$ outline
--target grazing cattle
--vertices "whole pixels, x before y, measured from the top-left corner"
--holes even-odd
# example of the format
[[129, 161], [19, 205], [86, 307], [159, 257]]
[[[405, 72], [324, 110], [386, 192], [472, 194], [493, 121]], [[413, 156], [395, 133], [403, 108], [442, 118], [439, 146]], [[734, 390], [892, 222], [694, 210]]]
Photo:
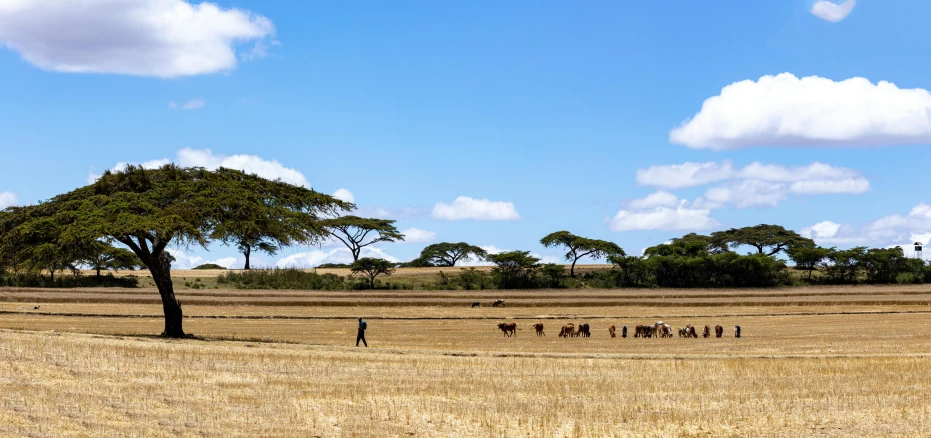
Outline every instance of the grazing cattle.
[[590, 337], [591, 335], [590, 328], [589, 324], [585, 323], [579, 325], [577, 336], [586, 337]]
[[642, 325], [636, 325], [635, 327], [635, 331], [634, 338], [642, 337], [643, 336], [643, 332], [644, 326]]
[[494, 307], [504, 307], [505, 303], [506, 302], [502, 299], [497, 299], [499, 300], [495, 300], [492, 305]]
[[668, 324], [664, 324], [657, 327], [658, 335], [658, 337], [667, 338], [673, 337], [671, 328]]
[[545, 336], [544, 329], [544, 325], [541, 323], [537, 323], [533, 325], [534, 330], [535, 329], [537, 336]]
[[516, 329], [517, 323], [499, 323], [498, 328], [503, 332], [505, 336], [516, 336]]
[[609, 330], [610, 337], [615, 338], [616, 336], [616, 328], [613, 324], [608, 327], [608, 332]]
[[715, 328], [715, 337], [717, 338], [721, 338], [723, 335], [723, 327], [719, 325], [716, 325]]
[[34, 306], [34, 310], [39, 310], [40, 308], [40, 306]]
[[562, 337], [569, 337], [573, 335], [574, 330], [574, 326], [571, 322], [561, 328], [560, 334], [557, 336]]
[[473, 302], [471, 306], [472, 308], [479, 307], [480, 307], [480, 302]]
[[622, 338], [626, 338], [627, 337], [627, 333], [628, 329], [626, 325], [622, 325]]
[[741, 336], [741, 327], [738, 325], [736, 325], [735, 328], [735, 336], [736, 338], [740, 338]]
[[687, 331], [685, 327], [682, 327], [678, 329], [678, 333], [679, 337], [683, 338], [687, 336]]
[[686, 337], [693, 338], [698, 338], [697, 332], [696, 329], [690, 324], [686, 326]]
[[704, 326], [702, 337], [706, 338], [710, 337], [710, 327], [707, 325]]

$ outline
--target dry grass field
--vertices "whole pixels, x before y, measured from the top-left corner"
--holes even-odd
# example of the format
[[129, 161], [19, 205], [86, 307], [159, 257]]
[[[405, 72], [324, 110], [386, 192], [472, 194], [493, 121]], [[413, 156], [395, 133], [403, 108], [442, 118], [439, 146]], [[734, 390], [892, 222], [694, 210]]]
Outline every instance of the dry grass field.
[[[719, 290], [382, 291], [348, 292], [185, 290], [178, 292], [186, 314], [185, 329], [198, 339], [168, 341], [152, 336], [161, 330], [160, 307], [155, 289], [0, 290], [0, 436], [566, 436], [931, 436], [931, 286], [859, 287]], [[649, 324], [659, 320], [678, 326], [723, 325], [726, 329], [722, 339], [610, 339], [606, 326]], [[568, 322], [591, 324], [592, 338], [557, 338], [558, 327]], [[369, 349], [354, 347], [356, 320], [360, 315], [369, 321]], [[504, 337], [495, 324], [516, 321], [519, 329], [516, 337]], [[544, 323], [546, 337], [533, 336], [532, 323]], [[507, 308], [488, 307], [497, 298], [506, 299]], [[743, 327], [743, 338], [733, 338], [733, 325]]]

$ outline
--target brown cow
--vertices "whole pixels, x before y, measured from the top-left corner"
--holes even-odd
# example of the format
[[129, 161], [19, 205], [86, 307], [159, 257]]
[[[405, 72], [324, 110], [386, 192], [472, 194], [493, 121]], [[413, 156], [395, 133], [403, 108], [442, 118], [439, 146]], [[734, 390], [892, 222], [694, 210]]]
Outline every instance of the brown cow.
[[591, 335], [590, 328], [589, 324], [585, 323], [579, 325], [579, 327], [576, 336], [585, 337], [590, 337]]
[[516, 331], [517, 323], [499, 323], [498, 328], [503, 332], [505, 336], [516, 336]]
[[707, 325], [704, 326], [702, 337], [706, 338], [710, 337], [710, 327]]
[[608, 327], [608, 332], [609, 330], [610, 337], [615, 338], [616, 336], [616, 328], [613, 324]]
[[723, 327], [719, 325], [716, 325], [715, 328], [715, 337], [717, 338], [721, 338], [723, 335]]
[[495, 300], [492, 305], [494, 307], [504, 307], [505, 303], [503, 299], [497, 299], [499, 300]]
[[557, 336], [562, 337], [569, 337], [573, 335], [574, 327], [575, 326], [571, 323], [568, 324], [562, 327], [560, 334]]
[[545, 336], [544, 329], [544, 325], [541, 323], [537, 323], [533, 325], [533, 327], [536, 331], [537, 336]]

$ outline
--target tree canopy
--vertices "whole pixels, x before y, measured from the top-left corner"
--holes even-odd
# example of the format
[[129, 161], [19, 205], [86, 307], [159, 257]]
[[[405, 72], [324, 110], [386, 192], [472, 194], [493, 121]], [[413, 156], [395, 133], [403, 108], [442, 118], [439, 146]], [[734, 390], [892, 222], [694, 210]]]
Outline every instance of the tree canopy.
[[404, 237], [395, 226], [395, 221], [375, 218], [364, 218], [356, 216], [348, 215], [323, 220], [321, 225], [327, 229], [329, 234], [342, 242], [351, 251], [354, 261], [358, 261], [363, 248], [378, 242], [388, 242], [403, 241]]
[[357, 260], [351, 265], [351, 271], [354, 273], [361, 273], [368, 277], [370, 282], [369, 287], [374, 288], [375, 286], [375, 278], [379, 275], [389, 276], [395, 271], [393, 263], [387, 260], [376, 258], [365, 257]]
[[488, 253], [480, 247], [463, 242], [455, 243], [442, 242], [430, 245], [423, 249], [420, 256], [417, 260], [421, 260], [425, 261], [431, 265], [449, 267], [455, 266], [459, 262], [467, 262], [476, 259], [483, 260]]
[[575, 235], [567, 231], [559, 231], [550, 234], [542, 238], [540, 242], [547, 248], [557, 246], [565, 247], [567, 250], [565, 257], [567, 261], [571, 261], [570, 276], [574, 277], [574, 267], [579, 259], [586, 256], [590, 256], [595, 259], [611, 256], [624, 255], [623, 249], [616, 244], [608, 241], [586, 238]]
[[712, 243], [717, 246], [734, 248], [744, 245], [754, 246], [760, 254], [775, 255], [780, 252], [788, 251], [792, 248], [805, 246], [810, 247], [816, 246], [814, 241], [801, 236], [795, 232], [776, 225], [761, 224], [752, 227], [734, 228], [724, 231], [715, 232], [711, 234]]
[[236, 170], [226, 169], [211, 171], [201, 168], [183, 168], [170, 164], [157, 169], [144, 169], [135, 165], [118, 172], [106, 172], [95, 183], [55, 197], [48, 201], [34, 206], [21, 207], [22, 211], [14, 213], [13, 227], [3, 226], [0, 242], [6, 242], [8, 235], [14, 237], [12, 246], [16, 246], [18, 236], [27, 236], [35, 230], [42, 229], [46, 240], [64, 251], [70, 251], [103, 239], [111, 239], [127, 246], [150, 271], [161, 297], [165, 319], [165, 328], [162, 335], [168, 337], [184, 337], [181, 307], [174, 294], [170, 272], [172, 258], [166, 250], [169, 245], [206, 247], [213, 237], [224, 235], [224, 226], [231, 217], [248, 214], [240, 210], [256, 207], [256, 199], [266, 200], [264, 207], [256, 212], [261, 220], [270, 219], [283, 223], [275, 232], [278, 240], [313, 242], [322, 238], [325, 232], [319, 222], [322, 215], [332, 215], [350, 209], [351, 205], [324, 194], [278, 181], [271, 181]]
[[808, 271], [808, 280], [811, 280], [813, 271], [817, 269], [822, 264], [825, 259], [834, 248], [829, 249], [816, 246], [809, 247], [807, 246], [801, 246], [790, 249], [788, 252], [789, 257], [795, 264], [796, 269]]
[[539, 258], [531, 256], [528, 251], [513, 251], [496, 254], [490, 254], [485, 258], [496, 266], [492, 270], [500, 288], [522, 288], [532, 284], [535, 276], [535, 272], [538, 267]]
[[86, 265], [96, 272], [96, 276], [99, 280], [101, 270], [133, 270], [143, 265], [139, 259], [133, 252], [123, 248], [115, 247], [108, 243], [102, 241], [98, 241], [92, 245], [91, 249], [86, 255], [81, 258], [81, 264]]

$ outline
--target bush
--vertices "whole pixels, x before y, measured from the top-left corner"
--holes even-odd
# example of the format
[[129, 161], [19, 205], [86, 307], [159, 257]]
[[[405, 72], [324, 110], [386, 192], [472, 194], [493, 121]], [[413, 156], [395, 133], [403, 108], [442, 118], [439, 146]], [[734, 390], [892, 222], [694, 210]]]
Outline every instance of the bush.
[[352, 266], [351, 265], [343, 263], [323, 263], [325, 264], [318, 265], [317, 268], [324, 269], [345, 268], [349, 268]]
[[203, 264], [193, 268], [195, 270], [225, 270], [228, 268], [215, 264]]
[[343, 277], [333, 274], [320, 274], [289, 268], [287, 269], [266, 269], [224, 273], [217, 277], [217, 282], [240, 289], [279, 289], [302, 290], [345, 290], [349, 287]]
[[100, 277], [75, 275], [76, 276], [56, 276], [53, 282], [48, 276], [44, 276], [37, 273], [5, 273], [0, 270], [0, 286], [13, 287], [63, 288], [80, 288], [103, 287], [126, 288], [135, 288], [140, 286], [138, 280], [135, 276], [115, 277], [109, 273]]

